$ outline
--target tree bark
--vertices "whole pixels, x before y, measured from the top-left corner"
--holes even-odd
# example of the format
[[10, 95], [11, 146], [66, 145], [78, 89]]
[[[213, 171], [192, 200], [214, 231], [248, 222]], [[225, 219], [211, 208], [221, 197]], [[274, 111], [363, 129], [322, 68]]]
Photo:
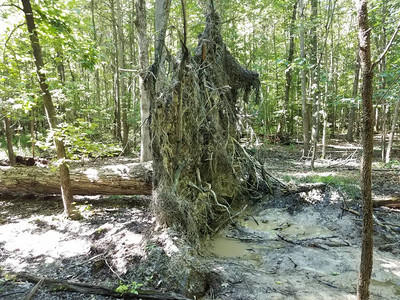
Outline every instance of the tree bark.
[[121, 87], [119, 67], [120, 66], [119, 51], [119, 47], [120, 49], [119, 43], [116, 14], [116, 10], [115, 8], [116, 4], [115, 0], [110, 0], [111, 13], [112, 21], [112, 34], [114, 42], [115, 49], [114, 50], [114, 99], [115, 131], [115, 137], [120, 141], [122, 141], [121, 116]]
[[397, 99], [396, 101], [394, 113], [392, 121], [391, 130], [389, 137], [389, 139], [386, 154], [385, 162], [388, 163], [390, 162], [390, 156], [392, 148], [394, 137], [397, 121], [399, 108], [400, 103], [400, 99]]
[[148, 47], [149, 49], [147, 34], [147, 20], [146, 1], [142, 0], [135, 0], [136, 12], [136, 25], [138, 38], [139, 52], [139, 63], [141, 71], [139, 79], [139, 83], [141, 99], [141, 104], [140, 108], [141, 114], [141, 146], [140, 159], [142, 163], [152, 159], [150, 131], [150, 93], [146, 86], [146, 76], [153, 76], [153, 74], [149, 74], [149, 64]]
[[119, 45], [118, 50], [118, 69], [120, 84], [120, 100], [121, 104], [122, 138], [123, 151], [126, 155], [130, 152], [128, 140], [129, 138], [128, 109], [128, 99], [126, 96], [126, 88], [125, 77], [123, 74], [121, 75], [122, 69], [125, 69], [125, 40], [123, 26], [123, 17], [121, 1], [120, 0], [116, 0], [117, 14], [117, 20], [118, 42]]
[[[152, 171], [151, 162], [145, 163], [133, 163], [92, 167], [71, 168], [70, 173], [71, 189], [75, 194], [82, 195], [151, 195], [152, 191]], [[45, 194], [60, 194], [60, 176], [56, 171], [46, 167], [38, 167], [34, 166], [30, 167], [19, 166], [17, 167], [0, 167], [0, 193]]]
[[[381, 128], [381, 159], [384, 163], [386, 159], [386, 144], [387, 126], [388, 106], [385, 95], [380, 99], [382, 100], [381, 105], [382, 109]], [[386, 34], [386, 18], [387, 14], [386, 1], [382, 1], [382, 22], [381, 45], [381, 51], [384, 51], [387, 43]], [[379, 66], [380, 72], [384, 74], [386, 71], [386, 56], [384, 56], [380, 62]], [[384, 92], [386, 88], [386, 76], [382, 76], [381, 81], [380, 87]]]
[[16, 160], [13, 148], [12, 136], [11, 125], [11, 121], [10, 117], [6, 116], [5, 116], [3, 121], [6, 138], [8, 154], [9, 162], [10, 160], [10, 165], [15, 165], [16, 161]]
[[346, 138], [348, 142], [353, 142], [354, 140], [354, 124], [356, 115], [357, 101], [358, 90], [360, 71], [360, 58], [358, 52], [357, 54], [357, 59], [355, 63], [355, 68], [353, 85], [352, 96], [354, 103], [352, 103], [350, 110], [349, 116], [348, 127]]
[[[310, 134], [309, 130], [310, 124], [309, 110], [307, 101], [306, 86], [306, 75], [304, 65], [301, 70], [301, 85], [302, 107], [302, 112], [303, 134], [303, 146], [304, 156], [307, 156], [310, 148]], [[305, 63], [305, 45], [304, 13], [304, 7], [303, 0], [299, 0], [299, 6], [301, 22], [300, 23], [300, 54], [303, 62]]]
[[362, 100], [363, 122], [363, 131], [362, 135], [363, 153], [361, 165], [361, 196], [363, 204], [362, 212], [363, 218], [362, 241], [361, 259], [359, 273], [357, 292], [357, 300], [369, 300], [369, 289], [373, 263], [373, 206], [371, 190], [372, 182], [373, 137], [374, 122], [372, 96], [373, 94], [373, 69], [371, 61], [371, 44], [370, 39], [371, 29], [369, 25], [367, 0], [358, 0], [358, 6], [359, 43], [359, 51], [362, 74]]
[[311, 135], [312, 145], [312, 149], [311, 168], [314, 169], [314, 164], [316, 157], [319, 126], [319, 67], [319, 62], [317, 58], [318, 50], [317, 27], [318, 0], [311, 0], [311, 21], [312, 25], [311, 30], [311, 53], [310, 62], [312, 66], [310, 86], [312, 98], [312, 131]]
[[[42, 92], [42, 96], [45, 108], [47, 119], [51, 132], [53, 132], [57, 126], [57, 119], [56, 112], [49, 89], [48, 85], [46, 81], [46, 76], [44, 70], [44, 63], [40, 44], [36, 28], [31, 5], [30, 0], [22, 0], [23, 8], [25, 15], [27, 26], [30, 36], [31, 45], [35, 61], [37, 75], [40, 87]], [[61, 162], [59, 170], [60, 174], [60, 179], [62, 199], [63, 199], [64, 211], [67, 216], [72, 216], [73, 212], [73, 207], [72, 205], [73, 197], [70, 184], [69, 169], [65, 161], [66, 156], [64, 142], [56, 137], [55, 136], [54, 141], [56, 147], [57, 157]]]
[[286, 133], [289, 134], [289, 129], [288, 119], [290, 103], [290, 91], [292, 80], [292, 71], [291, 64], [293, 61], [294, 53], [294, 49], [295, 43], [294, 45], [295, 32], [294, 34], [297, 9], [298, 1], [296, 1], [293, 6], [292, 15], [289, 31], [289, 46], [287, 62], [288, 62], [288, 67], [285, 73], [286, 78], [285, 91], [285, 111], [284, 118], [282, 118], [282, 126], [286, 126]]
[[[98, 46], [98, 41], [96, 24], [95, 19], [95, 0], [91, 0], [91, 5], [90, 3], [91, 11], [91, 18], [93, 30], [93, 39], [96, 49]], [[99, 69], [96, 65], [95, 72], [96, 92], [96, 103], [100, 108], [101, 106], [101, 95], [100, 76]]]

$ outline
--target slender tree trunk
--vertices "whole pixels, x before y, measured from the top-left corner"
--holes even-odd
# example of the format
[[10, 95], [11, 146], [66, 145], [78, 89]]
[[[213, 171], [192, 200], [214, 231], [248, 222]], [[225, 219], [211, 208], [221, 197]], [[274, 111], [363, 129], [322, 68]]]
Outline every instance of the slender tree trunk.
[[33, 107], [31, 110], [30, 125], [31, 143], [32, 158], [35, 158], [35, 152], [36, 136], [35, 131], [36, 133], [35, 118], [35, 110]]
[[317, 57], [318, 49], [317, 30], [317, 26], [318, 0], [311, 0], [311, 21], [312, 25], [311, 30], [311, 55], [310, 62], [313, 68], [311, 72], [311, 84], [310, 86], [312, 98], [312, 133], [311, 137], [313, 146], [312, 149], [311, 168], [314, 169], [314, 164], [316, 157], [318, 136], [319, 118], [319, 92], [318, 88], [319, 82], [319, 63]]
[[[304, 151], [303, 155], [307, 157], [310, 147], [310, 131], [309, 133], [310, 121], [309, 112], [307, 100], [306, 85], [307, 81], [304, 66], [301, 70], [301, 86], [302, 106], [303, 140], [303, 151]], [[304, 9], [303, 0], [299, 0], [299, 6], [301, 22], [300, 23], [300, 54], [303, 62], [305, 60], [305, 44], [304, 13]]]
[[7, 147], [8, 152], [8, 156], [10, 163], [10, 165], [15, 165], [16, 161], [14, 152], [13, 148], [12, 135], [11, 125], [11, 121], [10, 117], [6, 116], [5, 116], [3, 120], [5, 133], [6, 137]]
[[[332, 81], [333, 67], [333, 52], [332, 53], [331, 51], [330, 59], [330, 63], [328, 80], [325, 83], [325, 92], [324, 99], [322, 117], [323, 115], [323, 125], [322, 146], [322, 153], [321, 158], [324, 159], [326, 158], [326, 151], [328, 136], [327, 132], [328, 128], [328, 104], [329, 98], [328, 94], [329, 90], [329, 83], [330, 85]], [[333, 51], [333, 47], [332, 46], [332, 51]]]
[[[46, 74], [42, 71], [44, 67], [43, 57], [35, 24], [30, 0], [22, 0], [23, 8], [25, 15], [27, 27], [30, 34], [30, 39], [34, 57], [38, 79], [41, 90], [47, 118], [50, 129], [53, 133], [57, 125], [57, 121], [56, 112], [46, 79]], [[57, 157], [61, 162], [59, 168], [60, 172], [61, 190], [65, 214], [69, 217], [73, 216], [73, 205], [72, 207], [73, 195], [71, 189], [69, 170], [68, 166], [65, 161], [66, 155], [64, 142], [56, 137], [54, 140], [57, 153]]]
[[[91, 0], [91, 18], [93, 30], [93, 40], [95, 44], [95, 45], [97, 49], [98, 43], [97, 30], [96, 26], [95, 17], [95, 0]], [[101, 105], [101, 95], [100, 78], [99, 69], [96, 65], [95, 69], [95, 73], [96, 91], [96, 104], [99, 108]]]
[[372, 100], [373, 90], [373, 69], [371, 61], [371, 44], [370, 40], [371, 28], [369, 27], [367, 1], [365, 0], [358, 0], [359, 45], [359, 51], [362, 74], [362, 99], [363, 121], [363, 132], [362, 136], [363, 152], [361, 167], [361, 196], [363, 204], [363, 225], [361, 259], [357, 291], [357, 300], [369, 300], [369, 288], [373, 262], [373, 207], [371, 191], [372, 181], [373, 136], [374, 121]]
[[396, 102], [393, 119], [392, 118], [391, 132], [390, 132], [388, 144], [386, 153], [386, 157], [385, 162], [388, 163], [390, 162], [390, 156], [392, 148], [394, 137], [398, 115], [399, 107], [400, 103], [400, 99], [399, 97], [396, 101]]
[[111, 0], [110, 3], [111, 8], [112, 26], [112, 32], [114, 43], [114, 100], [115, 130], [115, 137], [120, 141], [122, 141], [121, 117], [121, 87], [119, 67], [120, 65], [119, 53], [120, 49], [118, 34], [118, 28], [116, 16], [116, 7], [115, 9], [116, 4], [115, 0]]
[[354, 102], [351, 105], [349, 116], [348, 124], [347, 133], [346, 137], [347, 141], [352, 142], [354, 141], [354, 126], [356, 115], [357, 101], [358, 89], [360, 73], [360, 58], [358, 52], [357, 54], [357, 58], [355, 64], [354, 80], [353, 83], [352, 98]]
[[164, 64], [166, 55], [165, 47], [164, 47], [169, 16], [170, 12], [171, 0], [159, 0], [155, 2], [155, 15], [156, 13], [155, 22], [155, 30], [156, 34], [155, 39], [155, 59], [154, 64], [155, 68], [156, 86], [156, 93], [160, 92], [160, 87], [164, 85], [166, 76], [164, 68]]
[[[383, 95], [381, 104], [382, 108], [381, 143], [381, 158], [382, 162], [385, 162], [386, 146], [387, 125], [388, 107], [385, 95], [384, 97]], [[386, 5], [386, 1], [382, 1], [382, 27], [383, 27], [381, 35], [381, 51], [383, 52], [385, 48], [387, 43], [386, 38], [386, 18], [387, 12]], [[385, 74], [386, 70], [386, 57], [383, 57], [380, 63], [380, 72]], [[381, 81], [381, 89], [384, 91], [386, 88], [386, 76], [382, 76]]]
[[140, 159], [142, 163], [152, 159], [151, 149], [150, 126], [150, 96], [145, 84], [146, 76], [153, 76], [153, 74], [149, 74], [148, 40], [147, 35], [147, 21], [146, 0], [136, 0], [136, 24], [139, 48], [139, 63], [141, 71], [139, 79], [139, 83], [141, 99], [141, 146]]
[[123, 19], [121, 2], [120, 0], [116, 0], [117, 16], [117, 22], [118, 44], [119, 44], [118, 51], [118, 71], [120, 83], [120, 96], [121, 110], [122, 132], [122, 143], [125, 155], [130, 152], [128, 141], [129, 136], [128, 113], [128, 99], [126, 96], [126, 91], [125, 76], [122, 74], [121, 76], [122, 69], [125, 69], [125, 40], [123, 28]]
[[286, 129], [286, 133], [289, 133], [288, 115], [290, 110], [290, 92], [292, 80], [292, 72], [291, 63], [293, 62], [294, 52], [294, 44], [295, 32], [294, 34], [298, 2], [296, 1], [293, 6], [292, 15], [289, 31], [289, 47], [287, 60], [288, 64], [288, 67], [285, 73], [286, 77], [285, 92], [285, 111], [284, 118], [282, 118], [282, 124]]

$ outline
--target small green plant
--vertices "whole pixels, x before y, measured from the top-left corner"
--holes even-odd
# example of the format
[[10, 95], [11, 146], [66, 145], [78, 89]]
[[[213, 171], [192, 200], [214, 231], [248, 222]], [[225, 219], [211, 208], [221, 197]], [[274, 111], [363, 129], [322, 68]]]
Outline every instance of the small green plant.
[[74, 205], [76, 210], [80, 215], [88, 217], [89, 216], [92, 214], [93, 214], [93, 205], [86, 202], [85, 204], [79, 205], [78, 206], [76, 202], [73, 202]]
[[124, 284], [123, 282], [120, 282], [120, 285], [114, 290], [118, 293], [123, 295], [128, 293], [137, 295], [138, 293], [138, 289], [144, 285], [136, 282], [137, 281], [132, 281], [132, 282], [128, 284]]
[[4, 285], [6, 280], [2, 278], [0, 278], [0, 292], [1, 294], [4, 290]]
[[295, 151], [296, 149], [297, 151], [296, 146], [295, 144], [289, 144], [287, 147], [287, 149], [291, 152]]

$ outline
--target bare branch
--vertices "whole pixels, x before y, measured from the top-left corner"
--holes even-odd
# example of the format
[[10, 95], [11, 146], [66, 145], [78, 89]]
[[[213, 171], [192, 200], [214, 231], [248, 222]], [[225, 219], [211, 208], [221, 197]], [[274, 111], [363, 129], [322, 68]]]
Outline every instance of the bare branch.
[[387, 53], [394, 41], [394, 40], [400, 29], [400, 20], [396, 28], [396, 29], [391, 38], [386, 47], [379, 57], [372, 65], [371, 70], [373, 70], [377, 65], [384, 57]]
[[25, 22], [23, 23], [22, 23], [15, 27], [11, 32], [7, 38], [4, 44], [3, 57], [3, 61], [5, 61], [5, 54], [7, 46], [8, 43], [15, 31], [22, 26], [26, 24]]
[[19, 6], [15, 4], [9, 3], [7, 4], [5, 3], [0, 5], [2, 7], [13, 7], [19, 9], [19, 10], [24, 11], [23, 8], [22, 8]]

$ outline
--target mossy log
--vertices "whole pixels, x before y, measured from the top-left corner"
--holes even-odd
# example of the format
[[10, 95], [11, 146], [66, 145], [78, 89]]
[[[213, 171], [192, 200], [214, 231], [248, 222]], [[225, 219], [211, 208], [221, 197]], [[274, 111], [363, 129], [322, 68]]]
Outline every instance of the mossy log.
[[[152, 165], [150, 161], [147, 163], [133, 163], [86, 167], [71, 167], [70, 173], [72, 190], [75, 195], [151, 195], [152, 191]], [[0, 169], [0, 193], [44, 194], [61, 194], [59, 171], [48, 167], [39, 167], [35, 166], [27, 167], [24, 166], [10, 167], [1, 166]]]

